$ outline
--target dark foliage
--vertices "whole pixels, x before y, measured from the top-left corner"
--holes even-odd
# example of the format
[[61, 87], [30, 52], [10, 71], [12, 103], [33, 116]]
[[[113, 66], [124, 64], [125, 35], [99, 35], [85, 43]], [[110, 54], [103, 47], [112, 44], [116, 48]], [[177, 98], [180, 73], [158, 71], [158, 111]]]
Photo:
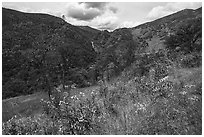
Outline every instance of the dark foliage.
[[[3, 81], [3, 98], [7, 98], [26, 93], [28, 94], [34, 92], [38, 90], [50, 90], [52, 87], [61, 83], [65, 84], [65, 81], [71, 81], [78, 84], [77, 78], [70, 77], [70, 69], [75, 68], [80, 68], [77, 70], [86, 69], [95, 61], [96, 54], [94, 50], [91, 45], [92, 34], [86, 36], [86, 30], [77, 27], [67, 23], [63, 20], [59, 18], [50, 15], [42, 14], [37, 14], [25, 13], [3, 8], [2, 10], [3, 14], [2, 21], [3, 19], [2, 43], [3, 43], [2, 47]], [[24, 85], [20, 88], [18, 88], [18, 92], [11, 89], [15, 89], [14, 87], [10, 88], [10, 86], [15, 84], [18, 79], [21, 84], [23, 81]], [[87, 79], [80, 81], [81, 85], [79, 86], [86, 86]]]
[[182, 24], [182, 26], [178, 29], [174, 35], [169, 36], [169, 38], [167, 38], [165, 44], [166, 44], [168, 49], [176, 51], [182, 51], [186, 53], [189, 53], [197, 51], [197, 52], [202, 50], [202, 44], [201, 40], [202, 36], [202, 19], [200, 18], [196, 18], [198, 19], [189, 20], [186, 24]]

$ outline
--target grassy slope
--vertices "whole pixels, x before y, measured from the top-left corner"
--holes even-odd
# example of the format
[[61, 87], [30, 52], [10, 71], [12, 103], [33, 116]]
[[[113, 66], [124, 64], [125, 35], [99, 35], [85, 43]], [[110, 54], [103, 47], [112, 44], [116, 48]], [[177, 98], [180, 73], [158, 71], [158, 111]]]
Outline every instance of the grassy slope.
[[14, 98], [6, 99], [2, 101], [2, 121], [4, 122], [8, 120], [14, 116], [15, 115], [19, 117], [24, 117], [36, 114], [42, 111], [42, 108], [40, 102], [41, 99], [48, 99], [48, 95], [45, 93], [35, 93], [35, 94], [23, 96], [15, 97]]
[[[7, 121], [15, 115], [22, 117], [24, 117], [37, 114], [42, 112], [42, 105], [40, 104], [40, 100], [43, 99], [47, 100], [48, 99], [48, 95], [45, 93], [36, 93], [34, 94], [25, 96], [21, 96], [4, 100], [2, 102], [2, 118], [3, 122]], [[202, 68], [200, 67], [201, 68], [183, 69], [177, 70], [174, 75], [178, 75], [175, 78], [170, 80], [171, 81], [183, 81], [185, 85], [191, 85], [200, 84], [202, 81]], [[92, 87], [77, 89], [73, 89], [71, 92], [71, 96], [74, 96], [80, 98], [87, 98], [91, 97], [91, 94], [97, 94], [100, 88], [99, 86], [92, 86]], [[110, 89], [113, 87], [109, 86]]]
[[[2, 121], [5, 122], [12, 118], [15, 114], [18, 117], [25, 117], [37, 114], [42, 112], [42, 107], [41, 102], [40, 104], [41, 99], [48, 100], [48, 94], [43, 92], [39, 92], [34, 94], [22, 96], [12, 98], [3, 100], [2, 103]], [[73, 89], [71, 92], [71, 96], [77, 95], [76, 96], [78, 97], [82, 95], [83, 97], [83, 95], [79, 93], [82, 93], [82, 91], [85, 96], [86, 94], [86, 97], [89, 97], [91, 93], [91, 91], [95, 91], [100, 88], [96, 86], [91, 87], [78, 89]]]

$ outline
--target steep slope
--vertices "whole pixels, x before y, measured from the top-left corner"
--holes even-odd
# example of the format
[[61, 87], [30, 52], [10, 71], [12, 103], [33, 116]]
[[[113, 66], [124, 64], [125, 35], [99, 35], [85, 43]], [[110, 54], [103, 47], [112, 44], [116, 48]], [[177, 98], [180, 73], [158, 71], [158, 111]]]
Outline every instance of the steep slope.
[[145, 46], [144, 42], [139, 40], [140, 39], [134, 40], [131, 33], [131, 30], [124, 28], [122, 29], [118, 29], [112, 32], [113, 33], [105, 32], [105, 31], [101, 33], [94, 39], [94, 45], [97, 45], [99, 51], [98, 56], [96, 67], [96, 71], [97, 69], [103, 78], [103, 72], [107, 71], [109, 76], [104, 76], [107, 77], [118, 76], [123, 69], [127, 67], [134, 61], [134, 57], [136, 53], [141, 53]]
[[[169, 135], [180, 134], [185, 135], [196, 134], [202, 134], [202, 68], [201, 63], [194, 63], [201, 60], [202, 56], [201, 51], [192, 51], [189, 47], [198, 45], [202, 47], [202, 22], [201, 9], [198, 9], [196, 14], [191, 16], [194, 10], [185, 10], [152, 22], [147, 23], [150, 30], [144, 28], [118, 29], [110, 33], [106, 31], [99, 32], [94, 39], [87, 40], [95, 50], [97, 55], [97, 59], [96, 64], [92, 64], [93, 70], [106, 80], [110, 80], [109, 78], [118, 75], [118, 77], [111, 81], [99, 82], [99, 85], [79, 89], [65, 90], [60, 86], [53, 91], [52, 98], [48, 102], [38, 103], [42, 98], [47, 99], [48, 95], [36, 94], [28, 96], [22, 96], [4, 100], [3, 102], [3, 120], [6, 121], [16, 114], [21, 118], [14, 118], [3, 124], [3, 134], [97, 134], [146, 135]], [[77, 47], [76, 51], [80, 51], [80, 45], [86, 46], [86, 44], [74, 41], [76, 40], [86, 42], [83, 38], [81, 34], [77, 34], [74, 28], [64, 25], [52, 33], [52, 37], [46, 36], [47, 40], [40, 41], [48, 32], [36, 39], [37, 43], [33, 42], [33, 46], [40, 47], [41, 44], [46, 47], [46, 42], [54, 38], [50, 47], [55, 49], [60, 45], [62, 54], [68, 52], [73, 53], [74, 50], [67, 50]], [[174, 37], [179, 40], [179, 46], [183, 44], [185, 50], [181, 51], [173, 50], [173, 52], [166, 51], [162, 52], [157, 52], [160, 48], [164, 48], [164, 41], [168, 41], [165, 37], [172, 37], [171, 33]], [[17, 57], [23, 53], [18, 51], [18, 45], [9, 53], [16, 52], [15, 57], [24, 64], [25, 50], [21, 60]], [[65, 61], [71, 68], [78, 69], [76, 66], [83, 66], [84, 60], [78, 65], [71, 61]], [[170, 32], [158, 27], [163, 23], [173, 31]], [[13, 86], [21, 84], [18, 88], [22, 88], [25, 84], [21, 78], [21, 81], [17, 81]], [[64, 58], [70, 60], [81, 59], [72, 54], [68, 54], [70, 58]], [[191, 44], [191, 40], [189, 37], [197, 36], [195, 40], [196, 44]], [[25, 48], [29, 54], [36, 50], [30, 48]], [[176, 24], [171, 25], [172, 18], [176, 18]], [[20, 69], [25, 70], [26, 64]], [[49, 64], [56, 63], [50, 60]], [[194, 31], [193, 35], [190, 33], [192, 29]], [[148, 32], [143, 34], [143, 29]], [[171, 53], [174, 60], [170, 59]], [[33, 59], [29, 55], [27, 59]], [[183, 61], [186, 66], [181, 65]], [[187, 28], [187, 31], [180, 26]], [[44, 110], [43, 115], [39, 114]], [[66, 33], [68, 29], [71, 33]], [[33, 71], [31, 66], [29, 71]], [[29, 78], [26, 74], [24, 78]], [[55, 72], [49, 69], [51, 73]], [[180, 34], [180, 30], [184, 31]], [[69, 48], [66, 48], [66, 43]], [[156, 51], [151, 50], [156, 48]], [[11, 57], [14, 61], [15, 58]]]
[[164, 42], [166, 37], [172, 35], [170, 34], [174, 34], [178, 29], [180, 27], [188, 22], [188, 21], [196, 19], [201, 19], [202, 17], [202, 8], [200, 8], [195, 10], [189, 9], [185, 9], [183, 10], [167, 16], [156, 20], [151, 22], [146, 23], [135, 27], [131, 29], [132, 31], [133, 37], [139, 37], [143, 39], [148, 43], [148, 47], [146, 50], [146, 52], [156, 52], [160, 49], [164, 49], [165, 45], [162, 43]]
[[[109, 70], [109, 65], [111, 64], [113, 70], [121, 72], [125, 68], [135, 61], [142, 59], [142, 58], [137, 56], [142, 56], [145, 54], [153, 54], [159, 51], [166, 52], [165, 50], [166, 44], [165, 46], [166, 39], [170, 36], [174, 34], [178, 31], [180, 27], [185, 26], [188, 24], [193, 25], [193, 22], [201, 23], [202, 19], [202, 8], [194, 10], [190, 9], [186, 9], [170, 15], [156, 20], [151, 22], [148, 22], [138, 26], [131, 28], [123, 28], [112, 31], [114, 32], [109, 32], [105, 31], [101, 32], [93, 39], [93, 43], [97, 48], [100, 54], [98, 58], [99, 69], [104, 71]], [[201, 38], [199, 38], [197, 43], [201, 43]], [[132, 56], [132, 59], [127, 58], [127, 55]], [[131, 44], [133, 46], [127, 46]], [[144, 57], [143, 60], [147, 60]]]
[[[2, 45], [3, 77], [3, 97], [10, 96], [15, 96], [19, 94], [33, 92], [40, 85], [42, 86], [44, 74], [42, 74], [46, 72], [42, 69], [44, 68], [51, 72], [50, 80], [52, 85], [55, 83], [59, 83], [60, 78], [55, 77], [62, 77], [62, 75], [60, 71], [62, 64], [66, 64], [62, 70], [68, 70], [76, 68], [83, 69], [88, 68], [86, 67], [95, 62], [96, 53], [93, 48], [91, 42], [92, 36], [96, 33], [91, 31], [79, 28], [79, 27], [71, 25], [60, 18], [45, 14], [31, 13], [25, 13], [13, 10], [2, 8]], [[74, 83], [74, 75], [70, 80], [70, 72], [68, 71], [63, 74], [68, 79]], [[55, 81], [53, 84], [53, 79]]]
[[100, 53], [101, 52], [106, 48], [105, 45], [107, 41], [111, 34], [111, 32], [109, 32], [106, 30], [99, 32], [93, 39], [93, 43], [95, 48], [98, 49], [95, 51], [98, 51]]
[[88, 26], [76, 26], [78, 27], [86, 32], [86, 36], [87, 34], [89, 38], [90, 37], [92, 40], [99, 32], [100, 34], [100, 30], [95, 29]]
[[[53, 85], [58, 84], [62, 81], [71, 81], [79, 84], [87, 80], [89, 74], [94, 72], [93, 79], [100, 80], [96, 77], [103, 77], [105, 71], [111, 72], [108, 77], [116, 76], [133, 63], [139, 65], [141, 70], [143, 65], [150, 67], [155, 63], [148, 62], [149, 58], [158, 58], [155, 56], [164, 56], [159, 53], [154, 55], [155, 51], [157, 53], [160, 49], [164, 49], [166, 38], [176, 33], [179, 28], [189, 22], [192, 24], [196, 19], [200, 24], [202, 17], [202, 7], [196, 10], [186, 9], [165, 17], [138, 26], [133, 28], [123, 28], [112, 31], [114, 32], [101, 31], [85, 26], [74, 26], [66, 22], [60, 18], [45, 14], [38, 14], [24, 13], [13, 10], [3, 8], [2, 11], [2, 30], [3, 78], [3, 86], [7, 91], [19, 90], [14, 93], [33, 90], [32, 88], [42, 82], [32, 82], [38, 80], [32, 76], [38, 77], [44, 70], [41, 68], [49, 68], [51, 74], [50, 80]], [[200, 44], [203, 39], [199, 38], [198, 43]], [[39, 72], [29, 70], [40, 70]], [[17, 88], [9, 88], [7, 87], [14, 87], [17, 86]], [[144, 54], [154, 54], [149, 56]], [[146, 61], [148, 63], [141, 63]]]

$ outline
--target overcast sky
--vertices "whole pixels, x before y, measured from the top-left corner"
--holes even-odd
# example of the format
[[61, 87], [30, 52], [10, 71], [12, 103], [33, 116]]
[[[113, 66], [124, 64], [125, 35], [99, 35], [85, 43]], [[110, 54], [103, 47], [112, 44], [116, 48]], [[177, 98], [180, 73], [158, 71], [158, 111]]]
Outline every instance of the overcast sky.
[[154, 20], [159, 18], [173, 13], [186, 8], [196, 9], [202, 6], [202, 3], [200, 2], [173, 3], [167, 2], [126, 2], [128, 3], [120, 2], [75, 2], [71, 3], [61, 2], [52, 2], [46, 3], [38, 2], [32, 3], [34, 2], [3, 2], [2, 7], [14, 9], [25, 12], [46, 13], [61, 17], [64, 15], [66, 21], [74, 25], [87, 25], [99, 29], [104, 29], [113, 30], [117, 28], [124, 27], [133, 27], [145, 22]]

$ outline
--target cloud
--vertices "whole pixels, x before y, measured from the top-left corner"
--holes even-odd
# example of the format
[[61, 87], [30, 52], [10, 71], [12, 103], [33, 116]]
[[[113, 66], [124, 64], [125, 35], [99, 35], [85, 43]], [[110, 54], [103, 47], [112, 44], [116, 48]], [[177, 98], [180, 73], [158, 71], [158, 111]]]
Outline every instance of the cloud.
[[106, 15], [101, 16], [103, 17], [99, 17], [92, 21], [94, 22], [91, 23], [95, 24], [95, 26], [99, 29], [105, 30], [103, 29], [113, 30], [118, 27], [119, 23], [118, 17], [110, 14], [108, 16]]
[[82, 2], [80, 3], [68, 3], [66, 10], [63, 12], [65, 12], [66, 20], [70, 23], [74, 25], [86, 25], [90, 26], [94, 28], [101, 29], [106, 29], [111, 30], [115, 29], [118, 25], [119, 23], [118, 18], [115, 13], [118, 11], [115, 7], [108, 5], [110, 3], [100, 2], [85, 2], [87, 3]]
[[66, 8], [66, 16], [79, 20], [91, 20], [96, 17], [102, 14], [100, 10], [96, 8], [87, 8], [85, 4], [83, 3], [69, 3]]
[[121, 28], [125, 28], [123, 27], [128, 28], [134, 27], [140, 24], [142, 24], [142, 22], [137, 22], [129, 21], [125, 21], [121, 23], [118, 27]]
[[91, 8], [104, 9], [105, 7], [108, 3], [106, 2], [81, 2], [84, 3], [87, 8]]
[[111, 30], [115, 29], [119, 25], [119, 21], [117, 16], [111, 12], [109, 12], [111, 11], [107, 12], [100, 16], [98, 16], [95, 18], [91, 20], [79, 20], [75, 18], [68, 17], [66, 18], [67, 22], [68, 22], [74, 25], [81, 25], [85, 26], [87, 25], [94, 28], [102, 30], [106, 29]]
[[68, 3], [66, 10], [66, 15], [69, 17], [74, 18], [78, 20], [84, 20], [86, 21], [91, 20], [97, 17], [98, 16], [103, 15], [101, 14], [105, 13], [107, 8], [106, 7], [108, 3], [104, 2], [80, 2], [78, 3]]
[[170, 10], [162, 6], [158, 6], [156, 7], [155, 7], [148, 13], [147, 18], [151, 19], [155, 19], [168, 15], [172, 13], [173, 11]]
[[117, 13], [118, 9], [115, 7], [111, 6], [110, 8], [109, 6], [109, 10], [113, 12], [113, 13]]
[[147, 17], [149, 19], [155, 19], [171, 14], [180, 10], [182, 10], [186, 8], [193, 9], [194, 9], [198, 8], [202, 6], [202, 3], [200, 2], [194, 2], [196, 3], [190, 2], [179, 2], [177, 3], [167, 3], [166, 5], [162, 6], [157, 6], [152, 9], [148, 14]]
[[100, 15], [101, 15], [100, 11], [99, 11], [95, 9], [86, 10], [76, 9], [69, 9], [68, 16], [69, 16], [76, 19], [81, 20], [90, 20]]

